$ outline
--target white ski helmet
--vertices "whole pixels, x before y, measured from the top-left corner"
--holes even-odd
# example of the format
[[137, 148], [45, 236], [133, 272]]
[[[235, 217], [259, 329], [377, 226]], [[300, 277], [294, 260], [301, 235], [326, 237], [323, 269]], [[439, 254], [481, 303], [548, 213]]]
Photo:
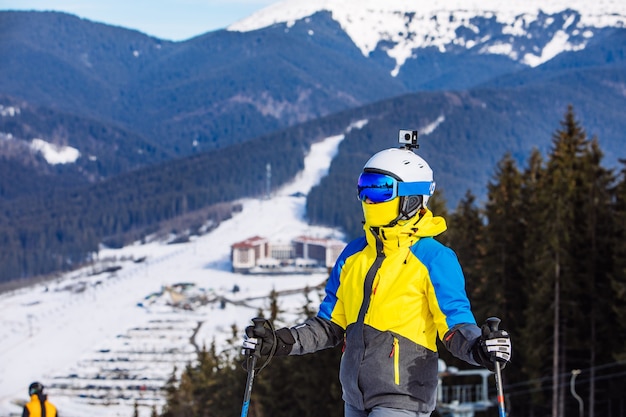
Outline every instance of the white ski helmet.
[[[366, 197], [378, 202], [386, 201], [400, 196], [399, 212], [396, 220], [406, 220], [414, 216], [421, 208], [425, 208], [430, 197], [434, 193], [435, 187], [433, 172], [427, 162], [411, 150], [404, 148], [391, 148], [379, 152], [372, 156], [364, 165], [363, 172], [359, 178], [358, 190], [359, 198], [364, 201]], [[371, 198], [372, 193], [380, 199]], [[387, 176], [386, 180], [382, 176]], [[381, 181], [386, 181], [384, 185]]]

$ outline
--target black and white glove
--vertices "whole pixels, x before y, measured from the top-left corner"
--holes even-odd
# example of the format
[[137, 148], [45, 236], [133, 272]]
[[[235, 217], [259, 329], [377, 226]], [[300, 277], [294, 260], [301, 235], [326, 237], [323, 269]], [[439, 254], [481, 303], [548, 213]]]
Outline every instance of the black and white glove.
[[262, 325], [256, 324], [259, 319], [254, 319], [256, 325], [246, 327], [242, 348], [244, 354], [258, 353], [264, 356], [272, 355], [273, 356], [287, 356], [291, 351], [295, 340], [291, 332], [288, 328], [282, 328], [274, 331], [269, 321], [264, 319]]
[[472, 349], [474, 358], [477, 363], [492, 371], [495, 371], [495, 361], [499, 362], [502, 370], [510, 360], [512, 353], [512, 349], [510, 337], [507, 331], [503, 330], [498, 330], [492, 331], [489, 325], [486, 323], [481, 326], [481, 335], [476, 341]]

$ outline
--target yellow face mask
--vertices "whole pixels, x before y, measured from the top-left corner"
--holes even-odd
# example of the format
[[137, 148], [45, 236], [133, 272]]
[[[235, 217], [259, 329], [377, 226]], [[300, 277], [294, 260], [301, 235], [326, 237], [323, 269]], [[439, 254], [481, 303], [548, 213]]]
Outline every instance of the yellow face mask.
[[389, 201], [380, 203], [370, 204], [362, 201], [362, 207], [366, 223], [371, 226], [378, 227], [387, 225], [398, 216], [400, 198], [395, 198]]

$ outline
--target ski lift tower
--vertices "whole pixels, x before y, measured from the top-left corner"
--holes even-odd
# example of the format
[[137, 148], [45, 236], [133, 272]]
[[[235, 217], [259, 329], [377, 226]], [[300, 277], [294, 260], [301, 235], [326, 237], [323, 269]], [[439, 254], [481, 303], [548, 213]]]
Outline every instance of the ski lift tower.
[[266, 167], [266, 199], [270, 200], [271, 194], [271, 175], [272, 177], [271, 170], [271, 164], [267, 162]]
[[[460, 370], [455, 367], [448, 367], [443, 360], [439, 359], [439, 366], [437, 395], [437, 412], [443, 417], [474, 417], [475, 412], [479, 411], [483, 411], [497, 404], [493, 401], [489, 400], [488, 393], [488, 377], [494, 373], [486, 369], [466, 370]], [[456, 377], [457, 380], [466, 378], [475, 381], [471, 383], [452, 385], [444, 385], [443, 380], [447, 377]], [[475, 380], [476, 375], [482, 379], [478, 385]]]

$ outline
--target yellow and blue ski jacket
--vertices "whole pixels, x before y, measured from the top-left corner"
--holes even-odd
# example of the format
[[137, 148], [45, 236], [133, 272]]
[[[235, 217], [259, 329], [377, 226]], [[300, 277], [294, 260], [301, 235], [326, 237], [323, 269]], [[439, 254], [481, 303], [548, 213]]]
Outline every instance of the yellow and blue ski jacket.
[[349, 243], [337, 260], [325, 288], [326, 294], [317, 316], [291, 329], [296, 342], [290, 354], [304, 354], [345, 343], [340, 370], [344, 401], [361, 410], [367, 410], [379, 406], [425, 412], [435, 410], [438, 362], [436, 339], [438, 334], [452, 354], [474, 365], [478, 365], [471, 354], [471, 348], [480, 335], [466, 295], [464, 277], [455, 252], [432, 238], [446, 230], [445, 220], [426, 210], [421, 216], [391, 227], [374, 228], [365, 223], [365, 235]]

